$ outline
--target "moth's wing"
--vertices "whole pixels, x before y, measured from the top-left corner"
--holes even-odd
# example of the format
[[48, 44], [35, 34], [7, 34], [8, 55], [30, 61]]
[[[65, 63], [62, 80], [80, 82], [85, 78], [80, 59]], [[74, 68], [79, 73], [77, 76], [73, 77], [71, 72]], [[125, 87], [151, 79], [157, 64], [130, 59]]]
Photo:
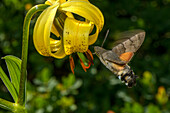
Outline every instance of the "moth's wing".
[[134, 54], [133, 52], [127, 52], [125, 53], [124, 53], [119, 56], [120, 60], [125, 61], [127, 63], [130, 61]]
[[118, 55], [112, 51], [110, 50], [107, 51], [102, 54], [103, 59], [108, 61], [114, 63], [121, 65], [125, 65], [127, 62], [120, 59]]
[[126, 62], [121, 60], [117, 54], [110, 50], [107, 50], [101, 47], [97, 46], [95, 46], [94, 49], [96, 54], [103, 63], [104, 63], [106, 59], [107, 61], [121, 65], [125, 65], [126, 63]]
[[102, 55], [103, 59], [104, 59], [113, 63], [120, 65], [124, 65], [128, 63], [130, 61], [134, 54], [133, 52], [129, 52], [123, 53], [119, 56], [117, 54], [110, 50], [111, 51], [104, 52]]
[[122, 40], [119, 40], [114, 43], [114, 47], [112, 49], [113, 53], [114, 52], [119, 56], [124, 53], [128, 52], [132, 52], [133, 53], [137, 51], [139, 49], [143, 42], [145, 37], [145, 31], [143, 30], [131, 30], [133, 31], [128, 31], [122, 32], [120, 35], [120, 39]]

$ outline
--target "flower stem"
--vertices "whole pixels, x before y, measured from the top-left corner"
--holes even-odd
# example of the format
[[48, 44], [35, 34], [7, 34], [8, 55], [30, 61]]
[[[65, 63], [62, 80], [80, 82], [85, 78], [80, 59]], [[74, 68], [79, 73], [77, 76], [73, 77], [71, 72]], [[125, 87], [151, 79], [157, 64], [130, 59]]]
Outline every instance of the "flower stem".
[[45, 4], [39, 4], [41, 5], [37, 5], [31, 8], [26, 15], [24, 22], [23, 29], [23, 35], [22, 50], [22, 54], [21, 59], [22, 61], [21, 66], [21, 70], [20, 85], [18, 98], [18, 102], [17, 103], [22, 106], [25, 106], [26, 98], [25, 100], [26, 96], [26, 78], [27, 74], [26, 71], [27, 65], [28, 49], [29, 32], [29, 28], [32, 16], [39, 11], [43, 11], [44, 10], [49, 6]]

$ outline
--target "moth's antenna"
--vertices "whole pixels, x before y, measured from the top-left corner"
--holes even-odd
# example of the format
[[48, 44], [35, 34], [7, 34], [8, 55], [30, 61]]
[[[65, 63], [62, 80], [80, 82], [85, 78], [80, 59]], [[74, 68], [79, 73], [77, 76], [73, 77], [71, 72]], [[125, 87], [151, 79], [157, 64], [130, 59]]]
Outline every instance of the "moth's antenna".
[[106, 33], [105, 37], [101, 46], [102, 48], [103, 46], [105, 41], [109, 33], [109, 28]]

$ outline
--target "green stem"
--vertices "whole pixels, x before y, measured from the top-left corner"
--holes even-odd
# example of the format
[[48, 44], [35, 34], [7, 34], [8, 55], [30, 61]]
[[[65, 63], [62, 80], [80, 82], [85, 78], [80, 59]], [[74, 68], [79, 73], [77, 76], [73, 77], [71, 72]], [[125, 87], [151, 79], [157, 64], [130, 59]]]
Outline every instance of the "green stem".
[[33, 15], [39, 11], [42, 11], [48, 7], [50, 5], [43, 4], [39, 4], [41, 5], [37, 5], [31, 8], [26, 15], [24, 22], [23, 29], [23, 35], [22, 50], [22, 54], [21, 58], [22, 62], [21, 66], [21, 70], [20, 85], [18, 98], [18, 102], [17, 103], [22, 106], [25, 106], [25, 101], [26, 101], [25, 99], [26, 95], [25, 97], [26, 93], [25, 95], [26, 91], [26, 75], [27, 77], [26, 73], [27, 75], [26, 71], [27, 65], [28, 49], [29, 32], [29, 28], [31, 19]]

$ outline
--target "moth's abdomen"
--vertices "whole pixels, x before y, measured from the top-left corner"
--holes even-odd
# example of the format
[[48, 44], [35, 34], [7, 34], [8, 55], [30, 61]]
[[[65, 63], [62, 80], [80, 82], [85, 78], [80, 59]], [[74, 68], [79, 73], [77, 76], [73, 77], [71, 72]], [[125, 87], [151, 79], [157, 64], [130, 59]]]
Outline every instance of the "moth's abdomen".
[[120, 65], [106, 61], [104, 62], [103, 60], [103, 62], [107, 68], [111, 71], [116, 75], [117, 75], [117, 77], [129, 87], [129, 88], [135, 86], [136, 85], [136, 81], [137, 75], [135, 75], [133, 71], [132, 71], [128, 65], [122, 66], [124, 65]]
[[125, 70], [120, 71], [122, 72], [118, 72], [118, 77], [121, 81], [125, 82], [126, 85], [130, 88], [136, 85], [136, 81], [137, 75], [135, 75], [133, 71], [130, 69], [129, 70], [127, 69]]

